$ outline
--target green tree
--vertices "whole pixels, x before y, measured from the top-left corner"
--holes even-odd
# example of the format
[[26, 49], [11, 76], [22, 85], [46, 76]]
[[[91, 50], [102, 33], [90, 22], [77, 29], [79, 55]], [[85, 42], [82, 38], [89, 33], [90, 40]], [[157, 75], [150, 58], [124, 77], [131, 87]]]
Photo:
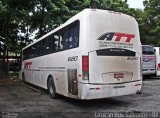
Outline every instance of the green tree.
[[61, 0], [57, 1], [53, 0], [37, 0], [37, 3], [34, 8], [32, 12], [31, 21], [30, 19], [31, 25], [31, 27], [30, 28], [35, 31], [36, 30], [38, 30], [38, 33], [36, 34], [36, 38], [38, 38], [42, 36], [48, 32], [52, 30], [65, 22], [71, 17], [76, 14], [83, 9], [87, 7], [89, 7], [89, 0]]
[[151, 44], [156, 46], [160, 46], [160, 1], [158, 0], [149, 0], [144, 1], [144, 3], [145, 7], [144, 12], [142, 16], [143, 28], [143, 33], [140, 34], [143, 36], [141, 36], [144, 43], [145, 44]]
[[93, 6], [96, 2], [97, 8], [111, 10], [124, 13], [131, 15], [135, 17], [139, 24], [141, 37], [143, 44], [156, 44], [158, 45], [159, 30], [160, 29], [159, 22], [159, 2], [160, 1], [156, 0], [145, 1], [145, 10], [143, 11], [139, 9], [135, 9], [131, 8], [128, 7], [127, 0], [57, 0], [59, 1], [51, 0], [22, 0], [1, 0], [0, 3], [0, 34], [1, 36], [6, 37], [6, 46], [8, 51], [14, 52], [18, 53], [22, 47], [31, 42], [30, 36], [31, 36], [33, 32], [37, 31], [36, 38], [38, 38], [57, 27], [79, 12], [86, 8]]
[[90, 6], [90, 0], [66, 0], [66, 4], [65, 4], [68, 9], [68, 14], [65, 15], [65, 17], [64, 21], [65, 21], [79, 12], [86, 8], [89, 8]]
[[93, 3], [94, 5], [96, 2], [97, 8], [102, 9], [115, 11], [119, 12], [128, 13], [129, 9], [127, 2], [127, 0], [91, 0], [91, 5], [90, 5], [91, 7]]

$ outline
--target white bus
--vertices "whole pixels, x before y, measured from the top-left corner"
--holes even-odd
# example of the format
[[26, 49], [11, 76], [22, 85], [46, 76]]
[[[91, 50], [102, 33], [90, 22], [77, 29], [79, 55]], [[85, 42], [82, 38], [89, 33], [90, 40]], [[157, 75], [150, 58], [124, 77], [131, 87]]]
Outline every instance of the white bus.
[[142, 52], [140, 39], [138, 25], [135, 19], [132, 17], [121, 13], [110, 11], [95, 9], [85, 9], [70, 19], [59, 27], [45, 35], [39, 39], [35, 42], [23, 48], [22, 77], [23, 80], [48, 90], [49, 94], [52, 98], [56, 98], [58, 94], [73, 98], [80, 99], [94, 99], [103, 98], [126, 95], [140, 93], [142, 84], [141, 62], [141, 58]]
[[143, 59], [143, 75], [155, 75], [156, 71], [156, 67], [155, 69], [156, 66], [155, 63], [156, 65], [156, 59], [155, 54], [154, 47], [149, 45], [142, 45], [142, 49]]
[[160, 47], [154, 47], [156, 59], [156, 67], [155, 65], [156, 69], [156, 76], [160, 76]]

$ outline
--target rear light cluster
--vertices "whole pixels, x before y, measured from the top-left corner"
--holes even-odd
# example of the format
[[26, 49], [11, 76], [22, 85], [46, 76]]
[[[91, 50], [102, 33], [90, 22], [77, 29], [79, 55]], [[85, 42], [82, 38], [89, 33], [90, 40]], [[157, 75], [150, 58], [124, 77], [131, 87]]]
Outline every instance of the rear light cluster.
[[140, 76], [142, 79], [143, 75], [143, 73], [142, 70], [143, 72], [142, 68], [143, 64], [141, 56], [140, 58]]
[[160, 71], [160, 62], [157, 66], [157, 70]]
[[82, 56], [82, 79], [84, 80], [88, 80], [89, 78], [89, 60], [88, 56]]

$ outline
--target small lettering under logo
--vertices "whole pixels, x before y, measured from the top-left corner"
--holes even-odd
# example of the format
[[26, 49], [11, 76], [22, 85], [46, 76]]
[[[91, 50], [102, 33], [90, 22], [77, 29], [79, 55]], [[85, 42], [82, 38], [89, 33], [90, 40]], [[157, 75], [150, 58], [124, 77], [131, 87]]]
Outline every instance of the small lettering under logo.
[[127, 60], [138, 60], [138, 57], [128, 57]]

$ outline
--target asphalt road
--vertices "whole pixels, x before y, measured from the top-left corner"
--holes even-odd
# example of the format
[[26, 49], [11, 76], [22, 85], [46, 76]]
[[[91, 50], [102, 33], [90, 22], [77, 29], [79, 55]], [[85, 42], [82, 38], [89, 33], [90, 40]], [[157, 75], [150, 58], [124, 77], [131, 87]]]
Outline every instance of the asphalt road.
[[27, 118], [36, 117], [41, 118], [45, 117], [46, 118], [80, 118], [89, 117], [93, 118], [95, 117], [99, 118], [112, 117], [131, 117], [129, 118], [136, 117], [136, 116], [141, 118], [144, 117], [152, 117], [156, 118], [160, 117], [160, 104], [160, 78], [147, 78], [149, 79], [144, 79], [143, 83], [142, 94], [138, 95], [132, 95], [117, 97], [102, 99], [85, 101], [72, 99], [61, 96], [57, 99], [51, 99], [48, 95], [48, 94], [45, 90], [37, 89], [33, 89], [27, 84], [2, 85], [0, 85], [0, 118], [22, 118], [20, 117]]

